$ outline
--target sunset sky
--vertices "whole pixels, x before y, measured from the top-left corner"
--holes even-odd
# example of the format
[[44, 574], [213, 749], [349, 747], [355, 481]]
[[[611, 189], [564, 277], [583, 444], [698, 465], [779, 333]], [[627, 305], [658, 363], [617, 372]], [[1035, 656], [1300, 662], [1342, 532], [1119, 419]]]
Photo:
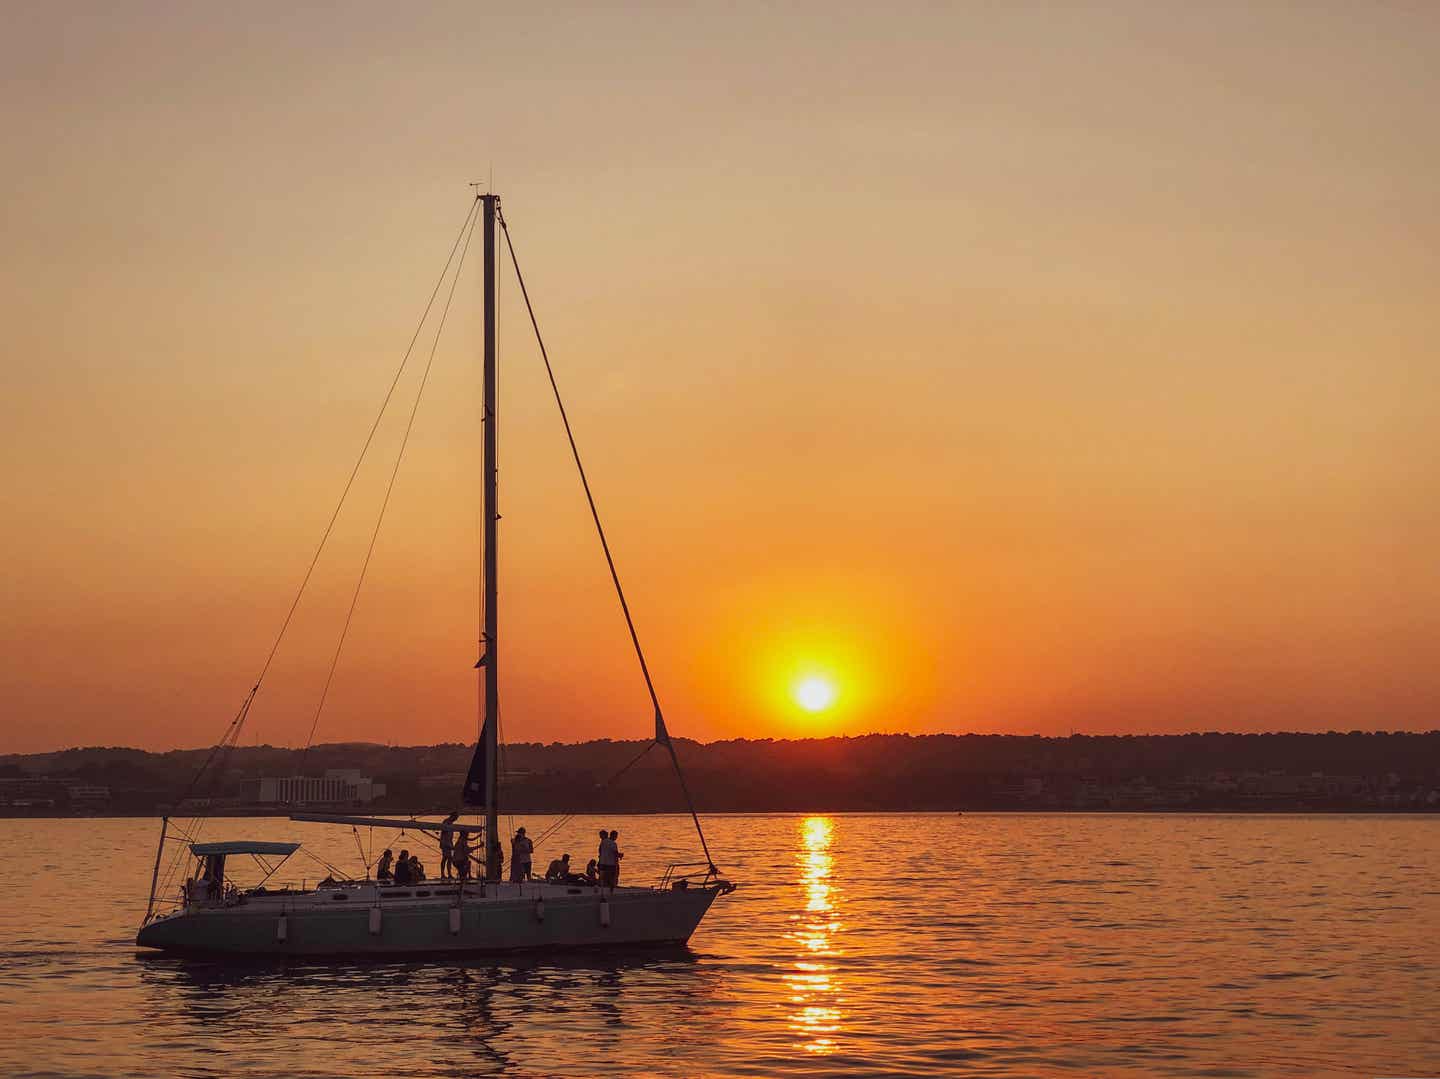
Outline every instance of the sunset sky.
[[[702, 739], [890, 731], [1109, 732], [1435, 727], [1440, 690], [1440, 123], [1440, 5], [1400, 4], [1137, 3], [494, 8], [477, 5], [9, 5], [0, 40], [4, 510], [0, 544], [0, 752], [107, 743], [159, 748], [213, 743], [254, 680], [472, 197], [492, 169], [673, 732]], [[475, 737], [480, 319], [476, 244], [437, 361], [317, 740], [458, 741]], [[510, 741], [646, 737], [649, 709], [512, 276], [501, 287], [503, 722]], [[252, 715], [245, 742], [303, 743], [414, 388], [413, 368]]]

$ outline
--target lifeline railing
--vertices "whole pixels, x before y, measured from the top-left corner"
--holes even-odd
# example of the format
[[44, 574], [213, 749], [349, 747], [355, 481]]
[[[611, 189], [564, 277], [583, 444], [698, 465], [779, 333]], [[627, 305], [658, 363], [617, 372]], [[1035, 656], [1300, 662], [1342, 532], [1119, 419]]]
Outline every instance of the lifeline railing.
[[668, 866], [657, 887], [660, 891], [674, 887], [678, 882], [695, 883], [704, 886], [714, 879], [719, 879], [718, 870], [708, 861], [673, 863]]

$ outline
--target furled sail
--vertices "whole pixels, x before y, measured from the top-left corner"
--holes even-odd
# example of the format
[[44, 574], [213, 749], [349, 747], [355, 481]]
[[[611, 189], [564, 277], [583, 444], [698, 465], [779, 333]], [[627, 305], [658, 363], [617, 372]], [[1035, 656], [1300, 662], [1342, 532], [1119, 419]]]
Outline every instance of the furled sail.
[[467, 774], [462, 792], [462, 805], [482, 807], [486, 805], [486, 755], [485, 750], [486, 740], [483, 734], [476, 745], [473, 757]]

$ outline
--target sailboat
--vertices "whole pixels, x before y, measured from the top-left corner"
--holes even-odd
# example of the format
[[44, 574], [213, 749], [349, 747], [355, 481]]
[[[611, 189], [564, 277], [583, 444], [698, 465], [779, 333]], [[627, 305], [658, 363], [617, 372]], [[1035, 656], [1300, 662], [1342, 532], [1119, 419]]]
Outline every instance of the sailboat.
[[[477, 672], [484, 704], [481, 733], [458, 800], [483, 811], [483, 823], [295, 812], [291, 821], [382, 828], [476, 840], [480, 865], [476, 878], [397, 882], [335, 872], [315, 886], [268, 886], [301, 843], [250, 840], [200, 841], [200, 822], [163, 819], [146, 912], [136, 939], [137, 946], [175, 952], [233, 955], [335, 956], [461, 954], [642, 945], [679, 945], [688, 941], [715, 900], [735, 889], [714, 864], [670, 736], [560, 395], [497, 195], [477, 191], [461, 235], [482, 223], [484, 297], [483, 394], [483, 626]], [[699, 837], [704, 861], [669, 866], [657, 884], [639, 887], [570, 876], [548, 881], [501, 879], [499, 729], [500, 610], [498, 601], [497, 402], [496, 298], [497, 294], [497, 223], [503, 236], [534, 330], [654, 712], [654, 737], [647, 747], [668, 752]], [[222, 761], [234, 745], [269, 666], [269, 661], [201, 772]], [[264, 870], [259, 882], [240, 887], [230, 867], [247, 855]], [[174, 890], [161, 883], [161, 868], [168, 861], [170, 878], [185, 882]]]

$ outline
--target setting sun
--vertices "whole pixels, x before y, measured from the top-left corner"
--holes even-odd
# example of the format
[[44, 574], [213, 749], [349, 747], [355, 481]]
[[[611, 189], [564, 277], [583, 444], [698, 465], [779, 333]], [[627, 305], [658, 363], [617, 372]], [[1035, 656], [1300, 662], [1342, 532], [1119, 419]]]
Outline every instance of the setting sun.
[[836, 690], [832, 681], [822, 676], [809, 676], [797, 683], [794, 690], [795, 701], [806, 711], [814, 713], [824, 711], [832, 705], [836, 696]]

